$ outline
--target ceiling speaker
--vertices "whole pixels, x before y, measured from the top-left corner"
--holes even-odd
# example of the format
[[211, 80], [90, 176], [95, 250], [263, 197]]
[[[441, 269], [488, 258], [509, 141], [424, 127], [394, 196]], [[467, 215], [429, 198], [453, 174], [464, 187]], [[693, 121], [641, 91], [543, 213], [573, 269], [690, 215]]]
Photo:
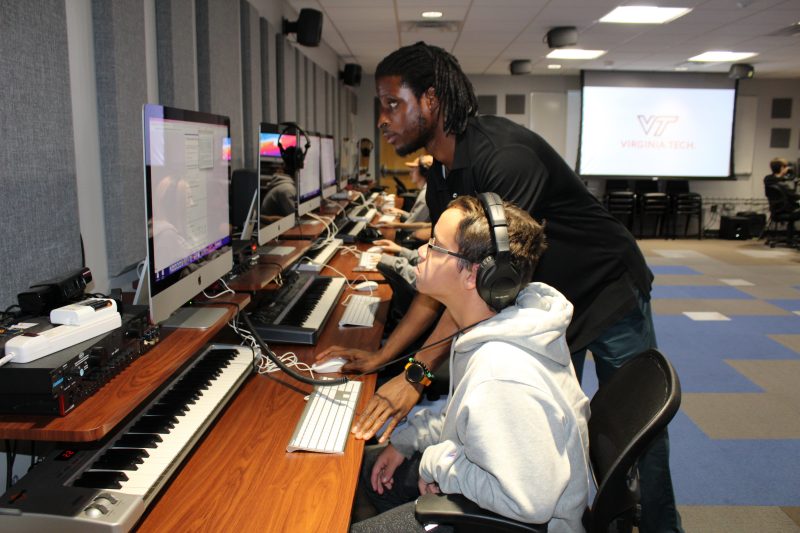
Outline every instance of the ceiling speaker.
[[529, 74], [532, 69], [532, 65], [530, 60], [512, 60], [509, 67], [511, 75], [520, 75]]
[[546, 35], [546, 42], [550, 48], [558, 48], [576, 45], [578, 41], [578, 35], [576, 27], [572, 26], [566, 26], [562, 27], [556, 27], [551, 29]]
[[317, 47], [321, 40], [323, 17], [321, 12], [317, 10], [308, 8], [304, 8], [300, 10], [298, 18], [295, 22], [290, 22], [284, 17], [282, 27], [282, 34], [296, 33], [298, 44], [311, 47]]
[[360, 85], [362, 74], [362, 68], [359, 64], [351, 63], [344, 64], [344, 70], [340, 74], [340, 78], [345, 85], [356, 87]]
[[750, 79], [754, 77], [754, 67], [750, 64], [739, 63], [731, 65], [728, 75], [729, 78], [736, 79]]

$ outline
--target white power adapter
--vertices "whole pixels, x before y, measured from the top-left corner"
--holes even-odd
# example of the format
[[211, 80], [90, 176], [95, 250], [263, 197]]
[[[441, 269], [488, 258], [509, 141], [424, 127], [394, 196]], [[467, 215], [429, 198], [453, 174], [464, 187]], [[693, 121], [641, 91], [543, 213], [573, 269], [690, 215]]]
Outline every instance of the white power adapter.
[[50, 321], [53, 324], [66, 325], [85, 325], [110, 315], [117, 313], [117, 306], [115, 300], [108, 298], [92, 298], [83, 301], [65, 306], [55, 309], [50, 312]]

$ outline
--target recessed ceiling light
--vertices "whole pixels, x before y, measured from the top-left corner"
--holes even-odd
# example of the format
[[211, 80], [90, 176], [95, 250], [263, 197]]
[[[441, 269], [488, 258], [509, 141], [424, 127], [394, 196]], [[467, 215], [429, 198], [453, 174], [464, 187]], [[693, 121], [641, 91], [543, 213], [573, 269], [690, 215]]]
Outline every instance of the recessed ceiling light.
[[691, 8], [670, 8], [650, 6], [619, 6], [598, 20], [605, 23], [656, 24], [661, 24], [669, 22], [678, 18], [690, 12]]
[[562, 65], [558, 64], [549, 64], [548, 63], [547, 68], [553, 70], [557, 70], [562, 68]]
[[677, 71], [688, 71], [688, 67], [682, 66], [680, 67], [675, 67], [674, 70]]
[[572, 59], [579, 60], [594, 59], [605, 54], [606, 50], [589, 50], [574, 48], [564, 48], [560, 49], [554, 49], [545, 57], [551, 59]]
[[733, 62], [743, 60], [758, 55], [754, 52], [743, 52], [721, 51], [708, 51], [688, 59], [689, 61], [698, 62]]
[[441, 18], [443, 15], [443, 13], [439, 11], [425, 11], [427, 12], [423, 12], [421, 16], [424, 18]]

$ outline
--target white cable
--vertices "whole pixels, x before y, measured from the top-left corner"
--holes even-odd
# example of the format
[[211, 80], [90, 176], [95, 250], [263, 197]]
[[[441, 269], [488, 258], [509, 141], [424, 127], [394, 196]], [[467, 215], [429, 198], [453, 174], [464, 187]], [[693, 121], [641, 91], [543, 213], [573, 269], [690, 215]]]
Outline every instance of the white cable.
[[[279, 360], [287, 366], [296, 368], [297, 370], [309, 372], [312, 379], [314, 378], [314, 373], [310, 365], [299, 360], [297, 356], [294, 352], [287, 352], [277, 357]], [[262, 375], [265, 374], [280, 371], [280, 367], [265, 355], [262, 352], [257, 363], [257, 372]]]
[[346, 276], [341, 272], [333, 267], [327, 264], [324, 265], [322, 265], [322, 269], [327, 268], [332, 270], [337, 273], [340, 277], [344, 278], [346, 284], [350, 289], [354, 289], [355, 285], [355, 282], [359, 281], [358, 277], [359, 278], [363, 278], [363, 281], [369, 281], [364, 274], [359, 274], [356, 280], [351, 280], [353, 281], [348, 280]]
[[0, 358], [0, 367], [1, 367], [12, 360], [15, 356], [14, 354], [8, 354]]
[[220, 281], [225, 288], [223, 291], [215, 295], [208, 295], [205, 291], [205, 290], [202, 291], [204, 296], [209, 299], [214, 299], [226, 294], [230, 293], [231, 294], [235, 294], [235, 291], [234, 291], [227, 285], [223, 279], [218, 280]]

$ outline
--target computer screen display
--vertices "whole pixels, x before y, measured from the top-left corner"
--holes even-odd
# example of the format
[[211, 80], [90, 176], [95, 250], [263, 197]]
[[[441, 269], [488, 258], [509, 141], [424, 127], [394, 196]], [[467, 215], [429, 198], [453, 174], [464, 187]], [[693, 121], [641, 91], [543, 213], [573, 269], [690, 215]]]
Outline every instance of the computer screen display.
[[298, 178], [297, 182], [298, 190], [298, 216], [301, 216], [319, 207], [321, 190], [320, 185], [320, 137], [316, 134], [308, 133], [309, 145], [305, 155], [303, 168], [298, 171]]
[[736, 82], [721, 74], [585, 71], [583, 75], [581, 131], [578, 164], [579, 173], [584, 176], [631, 177], [675, 177], [697, 179], [724, 179], [732, 176], [733, 137], [736, 91]]
[[[275, 124], [261, 122], [259, 136], [261, 140], [259, 151], [261, 172], [260, 170], [257, 205], [258, 239], [259, 245], [264, 245], [295, 225], [295, 215], [297, 204], [297, 196], [296, 177], [285, 173], [278, 143], [285, 148], [296, 146], [296, 136], [292, 130]], [[277, 151], [277, 158], [273, 156]], [[264, 139], [268, 140], [265, 146]]]
[[335, 193], [337, 188], [334, 139], [332, 136], [322, 136], [320, 142], [320, 171], [322, 194], [322, 198], [328, 198]]
[[145, 187], [148, 251], [148, 274], [151, 319], [156, 323], [162, 322], [183, 305], [230, 270], [232, 266], [231, 240], [229, 227], [230, 125], [228, 117], [149, 104], [143, 108]]

